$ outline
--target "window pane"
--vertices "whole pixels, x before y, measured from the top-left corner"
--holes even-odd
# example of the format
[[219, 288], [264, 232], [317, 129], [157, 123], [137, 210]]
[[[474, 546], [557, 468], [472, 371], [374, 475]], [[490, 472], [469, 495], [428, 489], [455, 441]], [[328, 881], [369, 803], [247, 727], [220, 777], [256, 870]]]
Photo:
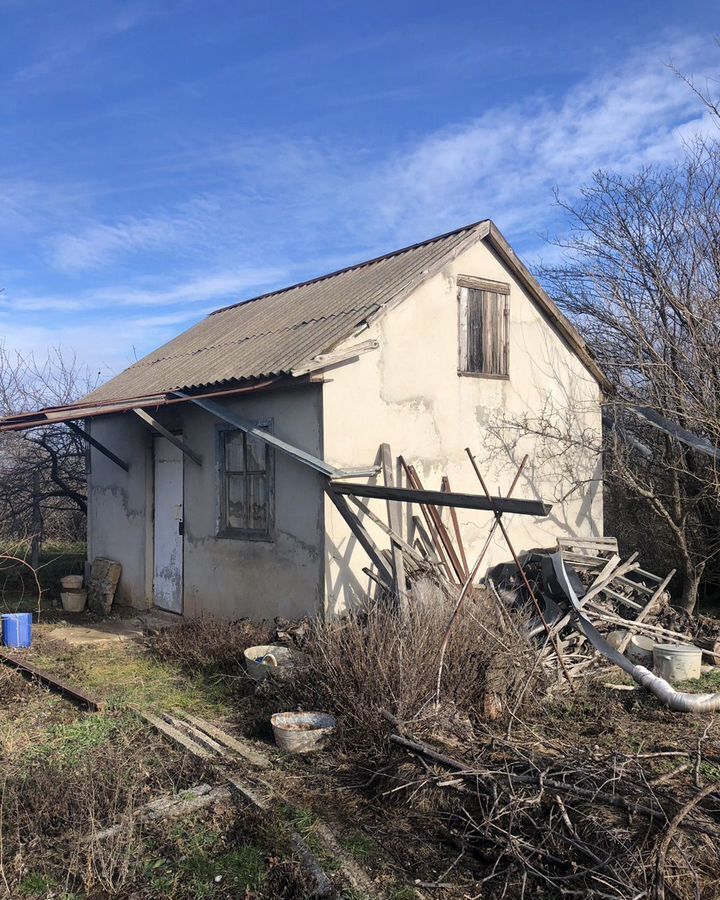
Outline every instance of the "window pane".
[[247, 435], [247, 472], [265, 472], [267, 467], [266, 464], [266, 451], [267, 445], [259, 439], [251, 435]]
[[243, 529], [247, 528], [246, 484], [244, 475], [228, 475], [226, 478], [226, 527], [233, 528]]
[[244, 471], [244, 433], [239, 431], [228, 431], [224, 433], [225, 448], [224, 461], [226, 472], [240, 472]]
[[468, 288], [467, 293], [467, 371], [481, 373], [485, 371], [484, 366], [483, 328], [484, 316], [483, 291]]
[[248, 496], [248, 529], [263, 531], [268, 528], [268, 504], [267, 479], [264, 474], [252, 474], [247, 476]]
[[495, 292], [472, 289], [467, 289], [467, 371], [484, 374], [507, 375], [507, 343], [505, 310], [507, 302], [506, 295]]

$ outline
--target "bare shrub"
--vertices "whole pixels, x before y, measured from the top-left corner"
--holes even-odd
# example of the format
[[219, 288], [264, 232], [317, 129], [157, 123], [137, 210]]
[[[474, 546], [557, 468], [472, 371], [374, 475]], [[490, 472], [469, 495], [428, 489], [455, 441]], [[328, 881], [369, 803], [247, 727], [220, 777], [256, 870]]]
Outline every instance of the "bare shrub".
[[243, 651], [251, 646], [270, 643], [271, 630], [264, 624], [245, 619], [229, 622], [207, 615], [183, 622], [158, 634], [153, 642], [154, 651], [159, 658], [192, 673], [215, 674], [235, 676], [245, 673]]
[[307, 648], [307, 665], [292, 682], [262, 686], [278, 704], [329, 711], [341, 717], [345, 744], [380, 751], [389, 727], [384, 712], [406, 722], [412, 720], [414, 733], [431, 733], [441, 727], [446, 734], [472, 731], [471, 722], [500, 714], [532, 690], [523, 690], [538, 674], [531, 671], [535, 656], [517, 625], [500, 616], [492, 597], [479, 589], [473, 594], [453, 628], [445, 659], [441, 708], [433, 708], [441, 641], [453, 606], [453, 599], [428, 586], [414, 592], [410, 615], [406, 622], [385, 605], [371, 604], [335, 619], [314, 622]]
[[[19, 897], [19, 886], [28, 875], [42, 875], [49, 883], [64, 885], [64, 890], [88, 892], [92, 896], [116, 896], [139, 875], [143, 862], [142, 835], [135, 822], [135, 810], [157, 794], [174, 793], [202, 779], [206, 774], [193, 758], [172, 749], [152, 733], [125, 726], [112, 731], [108, 741], [90, 751], [75, 739], [61, 753], [50, 757], [42, 752], [19, 761], [3, 760], [0, 769], [0, 897]], [[99, 841], [97, 833], [111, 824], [121, 826], [111, 837]]]

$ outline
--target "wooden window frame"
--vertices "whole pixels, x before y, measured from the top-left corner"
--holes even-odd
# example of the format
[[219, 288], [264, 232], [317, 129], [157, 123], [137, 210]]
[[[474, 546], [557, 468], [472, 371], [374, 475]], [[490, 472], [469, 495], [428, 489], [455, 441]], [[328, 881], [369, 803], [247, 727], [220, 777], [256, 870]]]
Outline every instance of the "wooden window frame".
[[[510, 320], [510, 284], [472, 276], [460, 275], [457, 280], [458, 322], [458, 376], [500, 380], [510, 380], [510, 336], [509, 332]], [[503, 349], [504, 365], [505, 373], [493, 373], [472, 371], [467, 368], [468, 338], [467, 303], [467, 289], [484, 291], [504, 296], [505, 301], [502, 313], [504, 324], [504, 345]]]
[[[228, 503], [225, 458], [225, 435], [235, 432], [242, 435], [245, 443], [248, 438], [248, 434], [229, 424], [216, 424], [216, 536], [220, 538], [248, 541], [274, 542], [275, 538], [275, 452], [272, 446], [265, 444], [267, 467], [267, 527], [263, 530], [232, 527], [227, 524], [227, 501]], [[253, 422], [254, 426], [273, 432], [273, 419], [265, 419]]]

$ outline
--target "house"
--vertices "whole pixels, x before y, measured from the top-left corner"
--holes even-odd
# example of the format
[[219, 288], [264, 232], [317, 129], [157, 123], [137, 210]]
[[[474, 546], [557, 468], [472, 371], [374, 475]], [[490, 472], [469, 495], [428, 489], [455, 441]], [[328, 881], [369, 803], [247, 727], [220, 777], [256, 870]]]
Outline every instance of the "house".
[[[531, 457], [514, 494], [555, 504], [546, 518], [516, 517], [509, 526], [518, 550], [553, 544], [559, 534], [602, 535], [602, 487], [600, 454], [602, 374], [578, 334], [526, 269], [492, 222], [486, 220], [348, 268], [223, 308], [136, 363], [73, 406], [15, 418], [17, 428], [67, 421], [91, 442], [88, 477], [88, 556], [110, 556], [124, 566], [117, 601], [139, 609], [153, 605], [175, 613], [295, 617], [322, 608], [337, 611], [367, 593], [373, 584], [366, 572], [369, 560], [324, 490], [330, 476], [376, 481], [378, 446], [384, 441], [415, 466], [426, 487], [437, 489], [444, 474], [455, 491], [480, 492], [464, 449], [471, 446], [492, 490], [506, 491], [523, 453]], [[458, 510], [468, 556], [478, 552], [487, 535], [492, 513]], [[584, 437], [559, 453], [551, 438], [568, 431]], [[499, 542], [487, 556], [488, 565], [507, 559], [507, 549]], [[405, 508], [403, 529], [413, 530], [412, 508]]]

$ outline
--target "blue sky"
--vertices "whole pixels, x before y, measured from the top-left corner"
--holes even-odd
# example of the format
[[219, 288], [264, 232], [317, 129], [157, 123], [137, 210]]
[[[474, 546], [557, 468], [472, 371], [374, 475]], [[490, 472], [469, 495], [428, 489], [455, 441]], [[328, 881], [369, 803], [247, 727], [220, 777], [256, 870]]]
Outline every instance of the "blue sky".
[[543, 236], [563, 231], [552, 190], [571, 200], [597, 167], [630, 171], [645, 163], [667, 164], [679, 156], [685, 136], [710, 127], [689, 91], [666, 68], [668, 60], [699, 77], [720, 73], [718, 5], [714, 2], [562, 2], [377, 2], [197, 0], [83, 0], [0, 0], [0, 330], [8, 347], [40, 352], [59, 343], [106, 377], [219, 306], [431, 236], [480, 218], [492, 217], [530, 263], [550, 254]]

